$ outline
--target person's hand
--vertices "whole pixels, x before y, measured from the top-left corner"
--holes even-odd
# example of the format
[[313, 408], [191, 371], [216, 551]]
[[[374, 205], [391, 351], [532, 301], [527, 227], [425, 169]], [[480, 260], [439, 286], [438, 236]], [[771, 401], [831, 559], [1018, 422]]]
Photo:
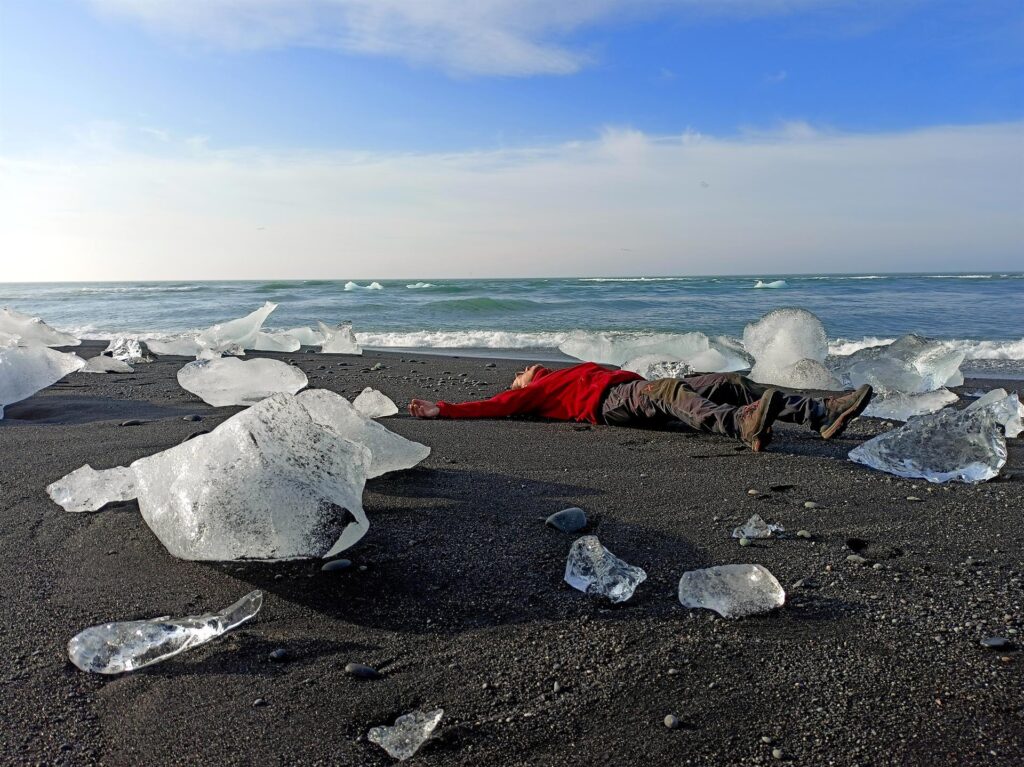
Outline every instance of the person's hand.
[[434, 402], [418, 399], [413, 399], [410, 403], [408, 409], [411, 415], [417, 417], [430, 419], [438, 417], [440, 410], [438, 406]]

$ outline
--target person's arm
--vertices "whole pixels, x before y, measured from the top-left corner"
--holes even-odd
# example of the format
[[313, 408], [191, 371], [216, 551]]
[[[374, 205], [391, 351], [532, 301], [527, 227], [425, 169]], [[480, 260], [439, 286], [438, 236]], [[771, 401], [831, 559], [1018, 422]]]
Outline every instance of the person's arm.
[[507, 416], [527, 414], [534, 411], [538, 402], [538, 395], [543, 396], [539, 388], [528, 386], [521, 389], [509, 389], [489, 399], [457, 403], [438, 402], [432, 403], [428, 401], [415, 399], [409, 404], [409, 410], [412, 415], [423, 418], [498, 418]]

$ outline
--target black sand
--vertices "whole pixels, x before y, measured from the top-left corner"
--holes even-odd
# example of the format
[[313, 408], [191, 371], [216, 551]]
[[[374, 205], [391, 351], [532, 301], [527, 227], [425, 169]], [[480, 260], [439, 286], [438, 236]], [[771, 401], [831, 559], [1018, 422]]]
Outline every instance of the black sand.
[[[167, 554], [130, 503], [93, 514], [67, 514], [48, 500], [43, 487], [86, 462], [103, 469], [164, 449], [238, 411], [210, 408], [179, 388], [173, 375], [185, 360], [165, 358], [125, 376], [76, 374], [9, 410], [0, 425], [0, 762], [62, 764], [391, 764], [391, 758], [364, 738], [367, 730], [413, 708], [445, 708], [440, 735], [408, 763], [428, 765], [722, 765], [785, 762], [807, 765], [1019, 765], [1024, 754], [1024, 656], [979, 646], [984, 637], [1004, 636], [1021, 645], [1024, 611], [1021, 529], [1024, 524], [1024, 451], [1013, 441], [1004, 478], [978, 486], [933, 486], [876, 473], [844, 460], [849, 448], [883, 428], [880, 421], [861, 418], [840, 441], [824, 443], [807, 432], [785, 427], [768, 455], [751, 455], [724, 439], [680, 433], [520, 421], [429, 422], [402, 415], [387, 420], [389, 428], [434, 448], [420, 468], [369, 482], [365, 500], [372, 529], [347, 555], [355, 565], [345, 572], [320, 573], [320, 563], [211, 565], [177, 560]], [[65, 643], [77, 630], [100, 622], [219, 610], [255, 587], [267, 595], [257, 619], [220, 640], [143, 671], [112, 678], [83, 674], [67, 661]], [[264, 355], [297, 360], [315, 385], [351, 396], [371, 384], [404, 405], [412, 395], [459, 400], [497, 393], [521, 363], [368, 352], [363, 358], [296, 354]], [[604, 545], [650, 575], [630, 602], [612, 609], [569, 588], [561, 579], [571, 538], [543, 526], [543, 517], [570, 504], [584, 507]], [[738, 561], [764, 564], [788, 587], [788, 605], [769, 615], [736, 622], [681, 608], [675, 596], [683, 570]], [[740, 547], [729, 532], [753, 513], [814, 535]], [[380, 668], [382, 679], [362, 682], [342, 673], [350, 660]], [[881, 568], [846, 563], [851, 537], [865, 541], [861, 554]], [[293, 660], [274, 664], [267, 654], [286, 647]], [[676, 731], [662, 724], [667, 713], [682, 720]]]

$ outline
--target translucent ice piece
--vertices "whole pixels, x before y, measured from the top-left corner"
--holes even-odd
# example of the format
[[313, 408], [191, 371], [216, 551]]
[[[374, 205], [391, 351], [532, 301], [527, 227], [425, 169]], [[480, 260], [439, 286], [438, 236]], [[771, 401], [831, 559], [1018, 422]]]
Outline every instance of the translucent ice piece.
[[47, 346], [0, 346], [0, 418], [3, 418], [3, 407], [24, 399], [54, 383], [70, 373], [80, 369], [86, 364], [83, 359], [72, 353], [62, 353], [46, 347]]
[[206, 348], [193, 337], [185, 335], [181, 335], [160, 339], [147, 339], [145, 343], [151, 352], [159, 356], [173, 356], [196, 357]]
[[946, 389], [940, 389], [935, 391], [918, 394], [891, 393], [874, 397], [863, 415], [872, 417], [906, 421], [915, 416], [931, 413], [958, 401], [957, 395]]
[[380, 283], [375, 281], [365, 286], [352, 281], [350, 281], [345, 284], [344, 289], [345, 291], [366, 290], [380, 290], [384, 288]]
[[855, 388], [869, 383], [879, 394], [896, 393], [912, 394], [926, 392], [924, 380], [913, 365], [897, 358], [882, 356], [874, 359], [860, 361], [847, 368], [846, 374], [851, 386]]
[[711, 609], [726, 618], [740, 618], [766, 612], [782, 606], [785, 601], [785, 591], [777, 579], [762, 565], [734, 564], [701, 569], [685, 572], [680, 580], [678, 592], [679, 600], [685, 607]]
[[268, 333], [260, 331], [257, 335], [254, 347], [255, 350], [266, 351], [291, 352], [298, 351], [301, 345], [298, 339], [286, 332]]
[[777, 375], [775, 383], [791, 388], [802, 389], [837, 390], [842, 388], [840, 381], [826, 368], [824, 364], [816, 360], [803, 359], [781, 369]]
[[318, 325], [324, 339], [321, 346], [321, 353], [362, 355], [362, 349], [357, 342], [351, 324], [344, 323], [336, 327], [331, 327], [320, 321]]
[[353, 407], [368, 418], [374, 419], [393, 415], [398, 413], [399, 409], [395, 403], [385, 395], [371, 387], [366, 387], [353, 401]]
[[637, 373], [647, 380], [654, 380], [666, 378], [680, 378], [693, 373], [693, 369], [685, 362], [681, 360], [667, 360], [658, 355], [646, 355], [628, 360], [622, 365], [622, 369], [632, 371]]
[[[361, 502], [364, 483], [371, 460], [371, 450], [344, 437], [340, 431], [312, 416], [301, 398], [316, 394], [345, 401], [338, 395], [323, 389], [301, 395], [276, 394], [229, 418], [212, 431], [157, 454], [134, 462], [131, 466], [137, 477], [139, 507], [145, 520], [171, 554], [183, 559], [220, 561], [244, 559], [275, 560], [333, 556], [359, 540], [369, 527]], [[375, 422], [367, 422], [381, 431], [388, 431]], [[409, 442], [394, 434], [396, 440]]]
[[588, 594], [606, 597], [613, 603], [625, 602], [632, 596], [637, 586], [647, 578], [646, 572], [641, 568], [629, 565], [615, 556], [602, 545], [596, 536], [588, 535], [578, 539], [573, 543], [568, 556], [564, 579], [573, 588]]
[[244, 361], [236, 357], [213, 359], [199, 359], [184, 366], [177, 372], [177, 379], [182, 388], [198, 396], [212, 406], [246, 405], [253, 404], [273, 394], [283, 392], [294, 394], [309, 384], [307, 377], [299, 368], [278, 360], [259, 358]]
[[298, 340], [302, 346], [317, 346], [322, 344], [325, 339], [324, 334], [309, 327], [294, 328], [284, 331], [284, 333]]
[[[797, 363], [804, 361], [823, 363], [828, 353], [828, 341], [822, 322], [812, 313], [802, 309], [783, 308], [771, 311], [755, 322], [747, 325], [744, 330], [743, 339], [744, 346], [756, 361], [749, 375], [754, 381], [798, 388], [805, 381], [797, 379], [799, 375], [821, 375], [818, 369], [805, 363], [798, 367]], [[823, 388], [837, 388], [831, 385]]]
[[976, 483], [995, 477], [1007, 459], [1006, 441], [1001, 431], [999, 415], [991, 406], [959, 411], [949, 408], [934, 413], [913, 418], [900, 428], [882, 434], [860, 445], [849, 453], [850, 460], [902, 477], [926, 479], [930, 482], [939, 483], [956, 480], [968, 483]]
[[754, 514], [745, 524], [739, 527], [735, 528], [732, 534], [733, 538], [763, 539], [772, 537], [777, 532], [784, 532], [785, 528], [779, 524], [769, 524], [758, 514]]
[[1024, 408], [1017, 394], [1008, 394], [1005, 389], [999, 388], [988, 392], [967, 407], [968, 412], [988, 407], [995, 415], [998, 422], [1002, 424], [1006, 437], [1017, 438], [1024, 429], [1022, 421], [1024, 417]]
[[946, 343], [911, 334], [903, 336], [888, 345], [862, 349], [842, 359], [839, 364], [846, 382], [853, 387], [866, 383], [871, 384], [879, 394], [893, 393], [916, 394], [937, 390], [945, 386], [957, 386], [963, 384], [963, 376], [958, 369], [964, 358], [964, 352], [950, 347]]
[[753, 287], [761, 289], [759, 288], [777, 289], [787, 287], [787, 281], [779, 279], [781, 280], [777, 280], [766, 282], [758, 279]]
[[143, 362], [147, 362], [151, 361], [146, 349], [142, 342], [137, 339], [121, 336], [111, 339], [103, 353], [117, 359], [128, 363]]
[[695, 332], [675, 334], [610, 333], [583, 331], [574, 331], [559, 347], [560, 351], [578, 359], [611, 365], [624, 366], [628, 361], [640, 358], [656, 358], [662, 361], [685, 361], [692, 369], [707, 372], [725, 372], [744, 369], [749, 366], [749, 361], [741, 350], [719, 338], [711, 339], [703, 333]]
[[217, 351], [230, 352], [236, 349], [246, 350], [254, 348], [257, 337], [267, 317], [278, 305], [268, 301], [260, 308], [244, 317], [214, 325], [201, 332], [197, 338], [198, 344]]
[[210, 641], [254, 617], [262, 607], [263, 593], [256, 589], [234, 604], [220, 612], [173, 619], [166, 617], [147, 620], [109, 623], [88, 628], [73, 637], [68, 644], [68, 654], [73, 664], [85, 672], [115, 674], [134, 670], [157, 663]]
[[130, 373], [134, 372], [133, 368], [127, 363], [118, 359], [101, 354], [93, 357], [86, 361], [86, 364], [77, 372], [84, 373]]
[[66, 511], [73, 512], [96, 511], [111, 502], [131, 500], [137, 496], [135, 473], [130, 468], [120, 467], [104, 470], [95, 470], [87, 464], [51, 484], [46, 489], [49, 497]]
[[379, 726], [371, 728], [367, 736], [369, 740], [384, 749], [391, 757], [401, 761], [409, 759], [431, 736], [443, 717], [444, 709], [437, 709], [429, 712], [415, 711], [398, 717], [393, 726]]
[[59, 346], [75, 346], [80, 345], [81, 341], [71, 334], [56, 330], [48, 325], [40, 318], [19, 312], [8, 307], [0, 308], [0, 332], [16, 338], [24, 345]]

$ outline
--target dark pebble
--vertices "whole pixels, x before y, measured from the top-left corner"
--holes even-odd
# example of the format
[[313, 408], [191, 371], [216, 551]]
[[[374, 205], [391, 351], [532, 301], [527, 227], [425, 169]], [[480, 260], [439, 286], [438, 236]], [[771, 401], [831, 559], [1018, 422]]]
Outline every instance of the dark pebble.
[[284, 648], [277, 648], [269, 653], [269, 659], [274, 662], [285, 662], [291, 659], [290, 653]]
[[485, 368], [495, 368], [497, 367], [496, 363], [487, 363], [485, 366]]
[[378, 679], [381, 675], [376, 669], [361, 663], [350, 662], [345, 667], [345, 673], [359, 679]]
[[256, 698], [252, 703], [252, 707], [262, 707], [267, 705], [267, 701], [262, 698]]
[[142, 425], [147, 422], [140, 419], [130, 419], [120, 423], [120, 427], [128, 427]]
[[348, 559], [337, 559], [325, 563], [321, 568], [321, 572], [335, 572], [349, 569], [352, 565], [352, 561]]
[[557, 512], [549, 516], [545, 522], [548, 526], [552, 527], [566, 533], [573, 533], [585, 528], [588, 522], [586, 514], [583, 510], [577, 507], [570, 507]]
[[847, 548], [855, 552], [863, 551], [868, 545], [868, 541], [858, 538], [849, 538], [845, 541]]
[[203, 420], [201, 416], [194, 414], [183, 416], [183, 420], [189, 422], [198, 422]]
[[980, 643], [984, 648], [999, 650], [1007, 650], [1013, 648], [1013, 644], [1008, 638], [995, 636], [993, 637], [987, 637], [981, 640]]
[[671, 730], [679, 729], [680, 724], [680, 720], [674, 714], [668, 714], [664, 719], [664, 723], [665, 727]]
[[773, 484], [775, 485], [770, 485], [769, 490], [776, 492], [782, 492], [791, 489], [795, 486], [791, 484]]

